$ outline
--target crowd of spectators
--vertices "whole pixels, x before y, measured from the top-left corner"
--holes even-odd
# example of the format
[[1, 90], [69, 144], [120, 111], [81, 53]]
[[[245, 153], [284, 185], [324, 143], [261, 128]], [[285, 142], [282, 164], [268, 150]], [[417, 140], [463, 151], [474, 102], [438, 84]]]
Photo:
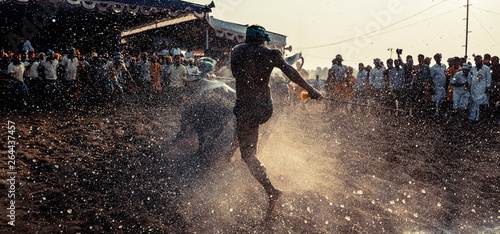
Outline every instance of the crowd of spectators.
[[[418, 64], [414, 65], [412, 56], [407, 54], [405, 62], [401, 57], [402, 50], [397, 49], [398, 59], [387, 59], [387, 68], [381, 59], [375, 58], [373, 67], [359, 63], [357, 75], [353, 82], [352, 68], [342, 64], [343, 59], [339, 53], [333, 60], [325, 85], [325, 89], [328, 97], [327, 108], [331, 109], [337, 107], [345, 108], [347, 112], [353, 111], [353, 107], [358, 106], [357, 111], [367, 111], [368, 109], [372, 112], [391, 111], [398, 115], [409, 117], [415, 116], [441, 118], [456, 117], [476, 122], [482, 119], [494, 119], [500, 117], [500, 72], [499, 57], [487, 55], [473, 55], [473, 64], [464, 58], [455, 57], [447, 59], [448, 66], [442, 63], [442, 56], [439, 52], [433, 56], [435, 64], [431, 66], [432, 59], [421, 54], [417, 58]], [[344, 103], [355, 104], [348, 106]]]
[[[229, 61], [223, 58], [217, 61], [208, 57], [195, 56], [191, 48], [184, 52], [177, 47], [157, 52], [143, 52], [134, 56], [125, 51], [101, 54], [94, 52], [84, 55], [77, 49], [71, 47], [61, 53], [51, 51], [36, 53], [31, 49], [17, 55], [0, 50], [0, 109], [29, 111], [50, 110], [57, 108], [74, 108], [80, 105], [94, 105], [119, 96], [124, 93], [149, 96], [164, 95], [178, 96], [183, 87], [193, 79], [218, 77], [231, 78], [232, 74]], [[473, 64], [464, 58], [455, 57], [447, 59], [448, 66], [442, 63], [442, 55], [438, 53], [433, 56], [435, 64], [431, 66], [432, 59], [421, 54], [417, 58], [418, 64], [414, 65], [412, 55], [407, 55], [405, 62], [401, 57], [402, 50], [397, 50], [398, 59], [387, 59], [386, 65], [378, 58], [374, 59], [373, 67], [358, 63], [358, 73], [354, 77], [353, 68], [342, 64], [344, 58], [339, 54], [333, 60], [323, 87], [327, 95], [326, 106], [328, 110], [340, 107], [348, 111], [372, 111], [388, 110], [402, 116], [432, 116], [436, 117], [451, 116], [460, 116], [475, 121], [482, 119], [500, 116], [500, 68], [498, 56], [474, 56]]]
[[18, 54], [9, 53], [1, 49], [0, 54], [0, 109], [5, 110], [38, 111], [65, 108], [75, 108], [82, 105], [90, 105], [101, 104], [107, 100], [114, 99], [124, 93], [149, 97], [164, 95], [178, 95], [178, 90], [191, 80], [198, 78], [212, 78], [216, 75], [231, 78], [229, 63], [222, 58], [217, 61], [213, 59], [195, 56], [191, 49], [183, 53], [179, 48], [175, 46], [171, 51], [143, 52], [137, 55], [132, 55], [124, 51], [100, 54], [94, 52], [84, 55], [77, 49], [71, 47], [59, 53], [50, 50], [36, 53], [31, 49]]

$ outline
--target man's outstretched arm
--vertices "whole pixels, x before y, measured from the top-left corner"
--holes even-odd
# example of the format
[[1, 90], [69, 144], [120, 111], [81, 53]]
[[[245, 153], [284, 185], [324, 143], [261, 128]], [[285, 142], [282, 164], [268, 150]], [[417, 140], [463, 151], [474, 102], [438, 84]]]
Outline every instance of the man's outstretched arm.
[[278, 65], [277, 67], [293, 82], [305, 89], [308, 92], [311, 99], [322, 99], [323, 97], [321, 93], [314, 88], [302, 78], [298, 71], [288, 64], [286, 62], [281, 55], [282, 54], [278, 52], [275, 56], [277, 57]]

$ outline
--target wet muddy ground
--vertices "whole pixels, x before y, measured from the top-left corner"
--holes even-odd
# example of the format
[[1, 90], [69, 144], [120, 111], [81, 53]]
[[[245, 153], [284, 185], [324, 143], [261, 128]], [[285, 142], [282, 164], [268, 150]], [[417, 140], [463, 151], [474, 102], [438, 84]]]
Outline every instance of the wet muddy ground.
[[[15, 121], [17, 129], [16, 165], [18, 170], [16, 193], [16, 228], [9, 226], [5, 215], [8, 203], [7, 192], [1, 195], [0, 232], [53, 233], [57, 232], [82, 233], [96, 232], [231, 233], [401, 233], [409, 232], [448, 233], [500, 233], [500, 126], [494, 123], [484, 122], [480, 124], [399, 118], [384, 114], [377, 116], [357, 113], [325, 112], [322, 104], [307, 103], [305, 110], [299, 107], [284, 111], [262, 127], [258, 156], [264, 164], [273, 183], [285, 193], [278, 203], [279, 216], [266, 220], [266, 199], [264, 191], [252, 177], [237, 152], [230, 161], [214, 156], [212, 163], [200, 165], [192, 155], [196, 151], [197, 142], [194, 135], [177, 145], [169, 144], [179, 129], [181, 107], [173, 105], [151, 105], [131, 104], [110, 108], [30, 114], [10, 114], [5, 120]], [[6, 123], [2, 123], [0, 191], [7, 191], [7, 164]]]

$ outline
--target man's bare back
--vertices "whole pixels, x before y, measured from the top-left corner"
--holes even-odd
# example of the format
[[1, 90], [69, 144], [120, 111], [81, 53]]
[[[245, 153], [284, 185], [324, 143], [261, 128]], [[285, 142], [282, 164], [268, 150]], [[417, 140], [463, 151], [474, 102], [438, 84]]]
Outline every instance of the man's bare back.
[[273, 50], [260, 45], [246, 43], [237, 46], [233, 49], [231, 59], [231, 64], [233, 75], [236, 80], [237, 95], [239, 98], [254, 97], [270, 98], [271, 97], [269, 85], [269, 79], [272, 71], [275, 67], [280, 69], [290, 80], [302, 87], [309, 92], [311, 98], [316, 99], [322, 96], [317, 91], [306, 82], [294, 68], [287, 64], [279, 50]]

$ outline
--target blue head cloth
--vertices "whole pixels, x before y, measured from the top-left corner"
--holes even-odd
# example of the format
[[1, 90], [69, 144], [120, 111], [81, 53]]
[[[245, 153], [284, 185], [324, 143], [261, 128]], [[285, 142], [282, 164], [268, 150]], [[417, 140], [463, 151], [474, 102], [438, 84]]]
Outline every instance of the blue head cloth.
[[113, 59], [118, 60], [116, 59], [121, 59], [122, 57], [120, 52], [114, 52], [114, 54]]
[[247, 38], [251, 38], [258, 41], [265, 41], [270, 42], [271, 40], [269, 36], [269, 35], [264, 28], [260, 27], [248, 27], [246, 31], [246, 36]]
[[381, 60], [378, 58], [377, 58], [373, 60], [375, 61], [373, 62], [379, 62], [380, 64]]
[[54, 51], [50, 49], [49, 49], [47, 53], [46, 54], [47, 56], [55, 54], [54, 53]]

